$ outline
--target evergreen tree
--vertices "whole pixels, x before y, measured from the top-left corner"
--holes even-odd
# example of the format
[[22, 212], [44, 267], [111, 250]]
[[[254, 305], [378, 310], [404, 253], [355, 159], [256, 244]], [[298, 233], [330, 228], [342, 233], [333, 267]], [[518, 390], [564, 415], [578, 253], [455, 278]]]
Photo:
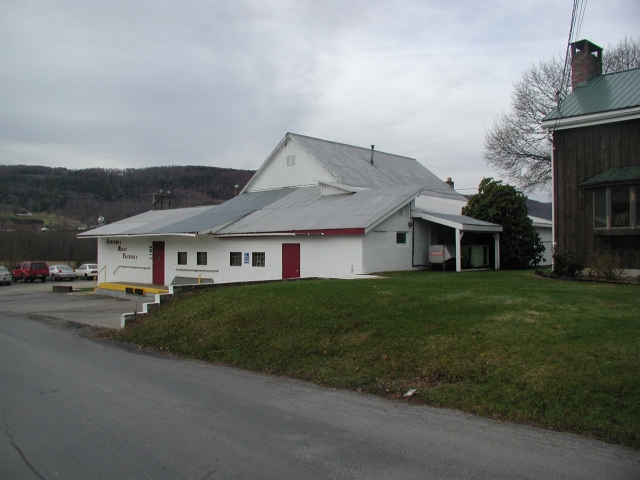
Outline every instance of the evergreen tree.
[[544, 248], [539, 235], [534, 228], [532, 220], [528, 216], [528, 211], [525, 195], [512, 186], [489, 178], [484, 178], [479, 185], [478, 192], [469, 199], [467, 204], [462, 210], [462, 214], [481, 220], [499, 224], [503, 226], [503, 231], [500, 237], [500, 262], [501, 268], [512, 269], [518, 269], [537, 266], [543, 256]]

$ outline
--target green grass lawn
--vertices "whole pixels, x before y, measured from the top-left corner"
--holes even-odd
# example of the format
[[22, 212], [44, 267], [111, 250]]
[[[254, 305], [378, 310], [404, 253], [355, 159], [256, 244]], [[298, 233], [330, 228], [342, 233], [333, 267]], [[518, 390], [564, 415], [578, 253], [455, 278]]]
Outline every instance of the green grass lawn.
[[111, 335], [117, 339], [198, 359], [307, 380], [323, 385], [399, 398], [410, 388], [418, 389], [410, 401], [457, 409], [485, 416], [575, 432], [640, 449], [640, 286], [563, 282], [535, 277], [530, 270], [468, 273], [404, 272], [373, 280], [325, 280], [275, 283], [238, 287], [223, 287], [185, 296], [160, 308], [137, 323]]

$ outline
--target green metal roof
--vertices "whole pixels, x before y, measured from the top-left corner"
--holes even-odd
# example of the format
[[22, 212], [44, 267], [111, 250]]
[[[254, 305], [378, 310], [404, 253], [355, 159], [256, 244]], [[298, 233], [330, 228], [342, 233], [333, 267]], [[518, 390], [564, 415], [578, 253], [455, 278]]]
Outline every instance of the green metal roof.
[[584, 181], [579, 184], [580, 187], [593, 187], [601, 184], [614, 183], [625, 183], [637, 181], [640, 181], [640, 166], [631, 166], [629, 167], [618, 167], [610, 168]]
[[577, 88], [562, 102], [560, 106], [544, 117], [543, 122], [577, 116], [618, 110], [640, 106], [640, 68], [607, 74], [590, 80], [586, 86]]

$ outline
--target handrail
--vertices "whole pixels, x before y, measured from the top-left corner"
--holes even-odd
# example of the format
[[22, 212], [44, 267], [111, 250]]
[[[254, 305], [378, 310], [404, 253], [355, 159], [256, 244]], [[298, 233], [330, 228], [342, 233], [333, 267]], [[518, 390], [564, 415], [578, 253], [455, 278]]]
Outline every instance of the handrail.
[[219, 272], [219, 270], [205, 269], [195, 269], [179, 268], [174, 269], [177, 271], [183, 271], [202, 272], [211, 272], [215, 273]]
[[119, 265], [114, 271], [113, 274], [114, 274], [121, 268], [142, 269], [150, 269], [151, 267], [132, 266], [123, 265]]
[[97, 283], [99, 279], [99, 275], [104, 269], [105, 273], [105, 278], [104, 282], [106, 283], [106, 269], [107, 265], [106, 265], [101, 269], [100, 269], [98, 273], [95, 276], [93, 280], [94, 280], [94, 293], [97, 289]]

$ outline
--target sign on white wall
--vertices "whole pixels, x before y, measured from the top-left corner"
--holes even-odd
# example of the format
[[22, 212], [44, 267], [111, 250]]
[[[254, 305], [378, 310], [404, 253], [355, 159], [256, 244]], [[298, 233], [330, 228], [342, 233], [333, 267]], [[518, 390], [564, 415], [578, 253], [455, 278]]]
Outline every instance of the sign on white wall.
[[117, 240], [107, 239], [106, 241], [107, 245], [114, 245], [117, 249], [117, 251], [122, 253], [122, 258], [126, 260], [137, 260], [138, 258], [137, 254], [128, 253], [128, 247], [122, 244], [122, 240]]
[[248, 265], [250, 262], [250, 254], [247, 252], [245, 252], [244, 255], [244, 264]]

